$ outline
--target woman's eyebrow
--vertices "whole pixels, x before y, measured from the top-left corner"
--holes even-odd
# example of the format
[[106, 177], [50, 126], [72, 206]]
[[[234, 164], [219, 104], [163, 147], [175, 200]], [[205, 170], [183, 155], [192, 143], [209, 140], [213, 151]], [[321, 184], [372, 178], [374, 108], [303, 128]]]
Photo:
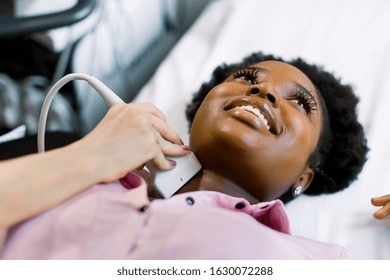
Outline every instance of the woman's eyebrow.
[[270, 71], [264, 68], [256, 66], [250, 66], [246, 68], [248, 68], [256, 69], [256, 70], [261, 73], [265, 73], [270, 72]]
[[271, 72], [270, 71], [270, 70], [260, 67], [252, 65], [241, 65], [237, 66], [233, 66], [230, 73], [229, 73], [228, 77], [237, 73], [241, 71], [251, 71], [251, 73], [257, 74], [262, 73], [262, 74]]
[[252, 65], [242, 65], [234, 67], [232, 72], [235, 72], [239, 70], [247, 69], [256, 70], [257, 73], [266, 73], [270, 72], [270, 70], [260, 67]]

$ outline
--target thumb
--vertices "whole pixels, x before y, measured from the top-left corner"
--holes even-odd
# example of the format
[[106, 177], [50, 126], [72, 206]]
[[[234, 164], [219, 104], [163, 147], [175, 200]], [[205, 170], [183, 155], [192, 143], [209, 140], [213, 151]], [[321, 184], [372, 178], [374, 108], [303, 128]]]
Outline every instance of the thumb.
[[121, 178], [119, 180], [123, 187], [124, 187], [129, 190], [134, 189], [142, 185], [142, 184], [146, 184], [145, 180], [139, 175], [134, 172], [129, 172], [128, 174]]

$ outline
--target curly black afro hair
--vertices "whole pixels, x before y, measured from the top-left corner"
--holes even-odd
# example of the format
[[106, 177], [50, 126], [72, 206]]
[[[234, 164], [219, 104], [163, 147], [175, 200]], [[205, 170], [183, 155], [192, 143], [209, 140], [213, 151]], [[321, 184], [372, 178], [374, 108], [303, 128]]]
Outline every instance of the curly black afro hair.
[[[362, 125], [358, 122], [356, 108], [359, 100], [355, 95], [351, 86], [342, 84], [334, 75], [326, 71], [320, 66], [309, 64], [300, 58], [287, 61], [272, 55], [265, 55], [261, 51], [244, 58], [242, 62], [234, 64], [223, 64], [217, 67], [213, 72], [210, 81], [204, 83], [194, 95], [191, 103], [187, 105], [186, 115], [191, 127], [194, 117], [202, 102], [211, 89], [221, 83], [238, 68], [245, 67], [264, 61], [271, 60], [284, 62], [294, 66], [304, 73], [312, 82], [315, 86], [321, 98], [321, 106], [324, 112], [323, 123], [323, 127], [317, 148], [309, 160], [309, 164], [314, 172], [314, 178], [310, 186], [304, 193], [315, 195], [325, 193], [334, 193], [344, 189], [349, 186], [351, 182], [355, 180], [362, 169], [367, 157], [368, 148], [364, 132]], [[293, 198], [289, 190], [281, 198], [284, 202], [288, 202]]]

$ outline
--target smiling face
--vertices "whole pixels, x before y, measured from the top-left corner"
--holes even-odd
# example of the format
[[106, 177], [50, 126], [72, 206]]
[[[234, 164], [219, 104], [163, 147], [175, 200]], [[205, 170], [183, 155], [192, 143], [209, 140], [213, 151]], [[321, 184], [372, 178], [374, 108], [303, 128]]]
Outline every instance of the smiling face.
[[[300, 184], [305, 188], [309, 185], [313, 177], [313, 173], [308, 164], [308, 160], [316, 149], [322, 126], [322, 116], [319, 97], [312, 82], [298, 69], [288, 64], [275, 61], [265, 61], [249, 67], [240, 69], [228, 77], [226, 81], [213, 88], [208, 94], [197, 112], [192, 125], [190, 139], [190, 145], [202, 164], [205, 170], [212, 170], [240, 187], [260, 201], [272, 200], [279, 197], [292, 186]], [[228, 194], [230, 190], [222, 190]]]

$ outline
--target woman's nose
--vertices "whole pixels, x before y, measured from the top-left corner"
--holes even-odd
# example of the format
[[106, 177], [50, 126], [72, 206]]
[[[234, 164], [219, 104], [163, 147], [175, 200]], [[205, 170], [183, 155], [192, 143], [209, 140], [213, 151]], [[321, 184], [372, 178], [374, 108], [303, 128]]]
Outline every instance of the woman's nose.
[[279, 105], [279, 101], [277, 96], [272, 89], [265, 87], [260, 86], [262, 85], [252, 85], [248, 90], [248, 95], [258, 95], [258, 96], [267, 100], [271, 103], [273, 107], [278, 107]]

